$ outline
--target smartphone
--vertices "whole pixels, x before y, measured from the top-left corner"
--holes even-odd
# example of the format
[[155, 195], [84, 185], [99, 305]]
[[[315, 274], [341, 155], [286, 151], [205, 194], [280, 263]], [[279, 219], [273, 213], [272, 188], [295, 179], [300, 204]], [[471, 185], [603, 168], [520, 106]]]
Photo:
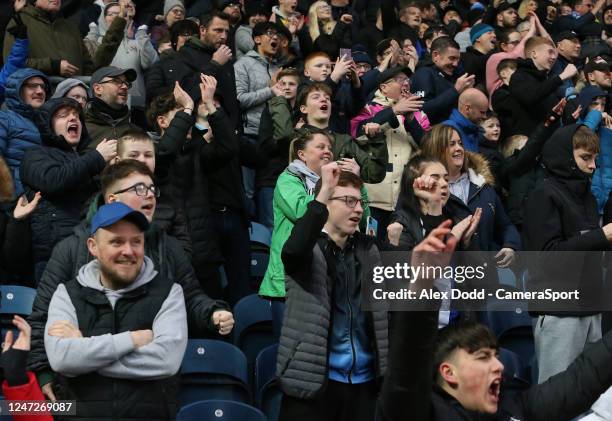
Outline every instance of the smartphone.
[[340, 48], [339, 53], [339, 57], [341, 57], [345, 56], [350, 60], [352, 60], [352, 52], [350, 48]]
[[378, 223], [376, 219], [371, 216], [367, 216], [367, 225], [366, 234], [370, 236], [375, 237], [377, 236]]

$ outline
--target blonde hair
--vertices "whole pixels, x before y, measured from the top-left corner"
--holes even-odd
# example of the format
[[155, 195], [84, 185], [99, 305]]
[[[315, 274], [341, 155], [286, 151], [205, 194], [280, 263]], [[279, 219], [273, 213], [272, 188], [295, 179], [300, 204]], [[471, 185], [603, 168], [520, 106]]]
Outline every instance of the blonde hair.
[[517, 12], [519, 16], [522, 20], [526, 19], [528, 11], [528, 7], [531, 2], [535, 2], [536, 4], [536, 9], [537, 7], [537, 1], [533, 0], [523, 0], [520, 4]]
[[317, 7], [324, 5], [331, 7], [326, 1], [320, 0], [313, 3], [310, 7], [308, 12], [309, 24], [309, 33], [313, 43], [321, 35], [321, 28], [324, 33], [330, 35], [333, 31], [336, 25], [336, 21], [332, 17], [329, 21], [325, 22], [319, 22], [317, 14]]
[[[505, 158], [512, 156], [516, 150], [520, 150], [524, 147], [524, 143], [528, 140], [528, 137], [524, 135], [516, 135], [509, 137], [504, 141], [501, 149], [502, 155]], [[523, 145], [520, 144], [523, 143]]]

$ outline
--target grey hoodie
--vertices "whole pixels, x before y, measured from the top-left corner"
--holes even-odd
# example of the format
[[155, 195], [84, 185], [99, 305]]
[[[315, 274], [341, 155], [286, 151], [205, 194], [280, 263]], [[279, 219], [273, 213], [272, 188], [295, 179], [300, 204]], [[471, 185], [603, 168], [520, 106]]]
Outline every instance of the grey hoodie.
[[73, 78], [67, 78], [58, 84], [52, 98], [61, 98], [65, 96], [73, 87], [78, 86], [82, 86], [85, 90], [89, 97], [89, 88], [85, 83], [80, 80]]
[[251, 50], [234, 64], [235, 77], [237, 97], [241, 110], [246, 116], [244, 127], [244, 134], [254, 135], [258, 135], [261, 115], [267, 101], [274, 96], [270, 86], [271, 77], [281, 68], [275, 60], [270, 62], [265, 58], [259, 55], [255, 50]]
[[[64, 284], [60, 284], [51, 299], [45, 331], [45, 348], [52, 369], [65, 376], [73, 377], [92, 372], [108, 377], [141, 380], [152, 380], [170, 377], [178, 372], [187, 343], [187, 319], [183, 292], [181, 286], [175, 283], [155, 318], [152, 329], [154, 338], [150, 344], [136, 349], [129, 332], [80, 338], [61, 338], [48, 335], [48, 330], [53, 323], [61, 320], [69, 322], [78, 328], [78, 320], [75, 309]], [[148, 283], [157, 276], [153, 262], [145, 256], [144, 263], [136, 280], [126, 288], [114, 291], [103, 287], [100, 281], [99, 264], [97, 260], [92, 261], [80, 269], [76, 280], [83, 286], [104, 292], [113, 308], [118, 299], [128, 292]]]

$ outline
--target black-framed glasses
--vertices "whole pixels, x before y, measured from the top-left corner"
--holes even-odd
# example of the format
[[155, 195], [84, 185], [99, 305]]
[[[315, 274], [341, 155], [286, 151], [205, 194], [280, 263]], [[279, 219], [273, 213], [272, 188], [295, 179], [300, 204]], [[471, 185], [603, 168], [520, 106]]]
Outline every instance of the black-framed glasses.
[[141, 182], [124, 189], [115, 192], [112, 194], [117, 194], [124, 193], [131, 190], [135, 192], [137, 196], [143, 196], [143, 197], [147, 196], [149, 190], [157, 198], [159, 198], [161, 193], [158, 187], [153, 184], [149, 186]]
[[44, 83], [25, 82], [22, 86], [34, 90], [39, 88], [43, 90], [46, 90], [46, 86], [48, 86]]
[[112, 83], [115, 85], [119, 87], [124, 84], [129, 90], [132, 86], [132, 82], [122, 79], [117, 78], [113, 78], [105, 81], [97, 82], [100, 84]]
[[269, 29], [264, 34], [271, 38], [275, 36], [280, 36], [280, 34], [276, 31]]
[[365, 200], [364, 199], [351, 196], [341, 196], [337, 197], [332, 197], [328, 200], [339, 200], [344, 202], [348, 207], [352, 209], [356, 207], [357, 203], [361, 203], [362, 208], [364, 208], [368, 206], [369, 205], [369, 201]]

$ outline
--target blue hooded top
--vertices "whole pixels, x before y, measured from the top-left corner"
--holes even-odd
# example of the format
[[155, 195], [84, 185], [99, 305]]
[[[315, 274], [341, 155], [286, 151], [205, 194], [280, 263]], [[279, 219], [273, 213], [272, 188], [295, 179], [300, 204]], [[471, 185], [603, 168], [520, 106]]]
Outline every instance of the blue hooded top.
[[15, 71], [6, 81], [5, 102], [8, 111], [0, 111], [0, 153], [4, 158], [11, 172], [15, 185], [15, 193], [17, 197], [24, 192], [19, 173], [20, 164], [26, 150], [30, 148], [41, 144], [39, 132], [34, 122], [35, 116], [39, 112], [23, 101], [20, 94], [21, 88], [25, 81], [33, 77], [41, 77], [46, 84], [47, 99], [50, 97], [51, 89], [48, 78], [40, 71], [30, 68], [26, 68]]

